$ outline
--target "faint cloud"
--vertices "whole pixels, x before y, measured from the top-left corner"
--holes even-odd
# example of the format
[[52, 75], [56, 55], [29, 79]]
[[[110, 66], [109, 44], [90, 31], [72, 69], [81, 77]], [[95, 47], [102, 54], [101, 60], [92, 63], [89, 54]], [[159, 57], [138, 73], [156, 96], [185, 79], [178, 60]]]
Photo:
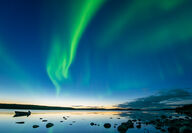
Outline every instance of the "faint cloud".
[[172, 108], [181, 105], [188, 104], [190, 100], [191, 104], [192, 102], [192, 94], [189, 90], [191, 89], [171, 89], [173, 90], [164, 91], [160, 91], [158, 94], [149, 96], [147, 97], [135, 99], [134, 101], [128, 102], [121, 104], [117, 105], [117, 107], [126, 108], [143, 108], [141, 109], [148, 108]]

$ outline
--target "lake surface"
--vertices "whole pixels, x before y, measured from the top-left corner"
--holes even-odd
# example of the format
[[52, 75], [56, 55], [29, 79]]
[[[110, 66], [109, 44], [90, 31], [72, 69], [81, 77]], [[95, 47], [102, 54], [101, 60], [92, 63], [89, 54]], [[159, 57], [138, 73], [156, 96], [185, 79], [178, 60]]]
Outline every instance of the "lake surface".
[[[25, 116], [21, 117], [13, 117], [14, 115], [14, 111], [16, 110], [6, 110], [2, 109], [1, 111], [0, 109], [0, 132], [5, 133], [36, 133], [40, 132], [45, 133], [97, 133], [119, 133], [117, 129], [118, 125], [129, 120], [138, 119], [136, 120], [140, 119], [141, 121], [146, 120], [151, 120], [155, 118], [157, 118], [162, 115], [177, 117], [178, 117], [179, 114], [178, 114], [173, 111], [76, 111], [72, 110], [58, 111], [45, 111], [31, 110], [32, 114], [28, 117]], [[127, 133], [147, 133], [151, 133], [156, 132], [154, 133], [159, 133], [162, 131], [157, 130], [154, 126], [149, 124], [150, 125], [141, 124], [141, 128], [136, 128], [136, 124], [135, 122], [134, 127], [134, 128], [128, 129]], [[52, 123], [55, 125], [54, 126], [50, 128], [46, 128], [46, 123]], [[110, 123], [111, 127], [106, 129], [103, 125], [106, 123]], [[96, 124], [97, 125], [92, 126], [89, 124], [92, 122]], [[39, 125], [39, 127], [37, 128], [33, 128], [33, 125]], [[24, 124], [18, 124], [15, 122], [24, 122]], [[47, 122], [42, 122], [42, 120], [47, 120]], [[66, 121], [63, 117], [67, 117]]]

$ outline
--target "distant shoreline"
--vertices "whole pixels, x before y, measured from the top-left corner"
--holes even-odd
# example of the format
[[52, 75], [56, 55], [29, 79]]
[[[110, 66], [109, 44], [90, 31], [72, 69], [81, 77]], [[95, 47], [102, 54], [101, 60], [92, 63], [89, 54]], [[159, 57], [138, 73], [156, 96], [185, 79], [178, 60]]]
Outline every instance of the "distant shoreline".
[[170, 110], [177, 110], [175, 109], [140, 109], [124, 108], [125, 109], [119, 108], [110, 109], [100, 108], [79, 108], [65, 107], [49, 106], [37, 105], [33, 105], [17, 104], [6, 104], [0, 103], [0, 109], [19, 109], [34, 110], [94, 110], [109, 111], [160, 111], [165, 110], [163, 111]]

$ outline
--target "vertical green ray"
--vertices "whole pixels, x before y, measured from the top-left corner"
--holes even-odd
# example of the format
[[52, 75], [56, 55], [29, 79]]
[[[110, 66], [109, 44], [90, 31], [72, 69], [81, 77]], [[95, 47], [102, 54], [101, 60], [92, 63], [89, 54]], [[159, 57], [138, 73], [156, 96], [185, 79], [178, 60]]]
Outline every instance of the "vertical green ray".
[[69, 58], [65, 68], [64, 69], [64, 77], [67, 78], [68, 78], [68, 72], [69, 68], [75, 57], [78, 44], [81, 37], [92, 16], [94, 15], [97, 10], [101, 5], [104, 1], [102, 0], [85, 0], [85, 4], [84, 2], [81, 13], [80, 12], [79, 17], [80, 18], [76, 19], [76, 22], [73, 28], [74, 30], [73, 29], [71, 40], [69, 52]]
[[[79, 42], [85, 30], [91, 19], [99, 8], [103, 4], [105, 0], [82, 0], [81, 3], [75, 2], [72, 4], [79, 4], [82, 6], [81, 7], [77, 9], [76, 7], [75, 12], [75, 14], [72, 14], [71, 18], [72, 22], [71, 27], [69, 27], [70, 34], [69, 32], [69, 38], [65, 38], [65, 36], [64, 35], [63, 38], [56, 37], [58, 38], [54, 41], [53, 40], [52, 46], [48, 60], [47, 67], [47, 72], [50, 79], [56, 88], [57, 95], [59, 94], [61, 86], [59, 85], [63, 82], [62, 81], [69, 78], [69, 69], [71, 65], [75, 58], [76, 53]], [[70, 41], [65, 41], [68, 40]]]

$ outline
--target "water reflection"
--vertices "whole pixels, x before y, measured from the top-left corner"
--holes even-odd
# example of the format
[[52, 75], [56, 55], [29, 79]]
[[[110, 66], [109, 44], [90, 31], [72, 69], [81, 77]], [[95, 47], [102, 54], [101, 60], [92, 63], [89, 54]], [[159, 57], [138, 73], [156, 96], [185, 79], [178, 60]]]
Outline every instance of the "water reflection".
[[[163, 114], [170, 115], [175, 115], [175, 116], [179, 115], [172, 111], [156, 111], [158, 112], [152, 111], [73, 111], [75, 110], [69, 111], [31, 111], [31, 115], [28, 117], [13, 117], [14, 113], [15, 110], [0, 110], [0, 127], [1, 131], [0, 132], [17, 133], [35, 133], [39, 132], [48, 133], [64, 133], [62, 132], [74, 133], [79, 132], [88, 133], [92, 132], [93, 133], [118, 133], [117, 127], [123, 122], [125, 122], [130, 119], [134, 119], [149, 120], [155, 117], [159, 117]], [[128, 132], [141, 133], [146, 132], [150, 130], [150, 132], [160, 132], [159, 130], [155, 130], [157, 129], [151, 125], [146, 125], [142, 124], [139, 128], [136, 127], [128, 130]], [[110, 123], [111, 127], [106, 129], [103, 125], [106, 123]], [[54, 124], [54, 126], [49, 128], [45, 128], [48, 123], [50, 123]], [[24, 122], [24, 124], [16, 124], [16, 122]], [[33, 128], [35, 124], [39, 126], [37, 128]], [[95, 123], [93, 124], [95, 125], [90, 125], [91, 122]], [[43, 121], [43, 120], [48, 120], [44, 122]]]
[[[161, 117], [162, 115], [166, 115], [167, 117], [171, 116], [175, 117], [179, 115], [174, 111], [131, 111], [129, 112], [122, 112], [118, 115], [121, 117], [126, 117], [128, 119], [139, 119], [143, 121], [150, 120], [148, 121]], [[182, 116], [181, 114], [178, 116]]]

